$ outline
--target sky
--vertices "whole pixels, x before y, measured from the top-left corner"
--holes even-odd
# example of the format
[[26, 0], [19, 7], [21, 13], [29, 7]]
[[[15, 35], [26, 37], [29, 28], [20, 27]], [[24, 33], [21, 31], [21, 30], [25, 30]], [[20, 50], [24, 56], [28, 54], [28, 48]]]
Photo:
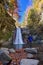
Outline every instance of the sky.
[[19, 22], [22, 22], [24, 19], [24, 14], [28, 6], [32, 6], [32, 0], [18, 0], [18, 5], [20, 12], [18, 12], [21, 17], [20, 19], [19, 17]]

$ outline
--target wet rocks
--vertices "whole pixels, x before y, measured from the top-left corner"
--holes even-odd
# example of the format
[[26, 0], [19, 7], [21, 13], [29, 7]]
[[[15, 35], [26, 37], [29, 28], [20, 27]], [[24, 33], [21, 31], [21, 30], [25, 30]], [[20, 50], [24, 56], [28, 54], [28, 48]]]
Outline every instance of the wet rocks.
[[33, 54], [29, 53], [27, 54], [27, 58], [33, 58]]
[[14, 53], [15, 53], [15, 51], [12, 47], [10, 50], [9, 48], [9, 52]]
[[13, 53], [16, 51], [12, 48], [11, 49], [5, 48], [1, 48], [0, 50], [6, 53], [6, 54]]
[[0, 50], [7, 54], [9, 54], [8, 48], [1, 48]]
[[38, 65], [39, 61], [40, 60], [30, 59], [22, 59], [20, 63], [20, 65]]
[[29, 53], [36, 54], [37, 54], [37, 48], [25, 48], [24, 50]]

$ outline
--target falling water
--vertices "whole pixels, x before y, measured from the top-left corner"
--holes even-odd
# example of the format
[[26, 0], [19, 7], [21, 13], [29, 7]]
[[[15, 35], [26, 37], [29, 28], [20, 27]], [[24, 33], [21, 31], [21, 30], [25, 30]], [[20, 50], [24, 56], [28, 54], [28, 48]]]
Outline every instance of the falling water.
[[[14, 43], [13, 41], [14, 46], [15, 44], [17, 48], [18, 47], [17, 49], [21, 49], [23, 44], [24, 44], [23, 39], [22, 41], [22, 36], [20, 27], [19, 26], [16, 30], [16, 37]], [[17, 45], [18, 45], [18, 46], [17, 47]]]

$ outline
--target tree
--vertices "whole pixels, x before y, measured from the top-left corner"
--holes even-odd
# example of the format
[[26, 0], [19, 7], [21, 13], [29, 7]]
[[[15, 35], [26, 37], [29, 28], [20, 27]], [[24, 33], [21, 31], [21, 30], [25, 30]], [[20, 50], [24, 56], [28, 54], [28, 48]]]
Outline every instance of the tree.
[[31, 11], [27, 14], [30, 14], [28, 16], [28, 20], [27, 18], [29, 28], [32, 33], [33, 33], [37, 32], [34, 30], [37, 30], [39, 24], [40, 18], [40, 14], [38, 14], [38, 12], [33, 8], [29, 10]]
[[0, 3], [0, 41], [1, 39], [8, 40], [9, 38], [12, 34], [12, 32], [15, 28], [15, 20], [11, 19], [13, 18], [11, 17], [7, 14], [7, 12], [4, 7], [2, 3]]

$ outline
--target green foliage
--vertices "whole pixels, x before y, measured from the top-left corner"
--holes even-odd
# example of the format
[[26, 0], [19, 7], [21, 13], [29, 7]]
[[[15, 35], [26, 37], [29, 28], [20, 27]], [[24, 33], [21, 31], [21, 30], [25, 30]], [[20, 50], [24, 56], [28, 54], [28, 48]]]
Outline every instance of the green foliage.
[[36, 11], [33, 9], [29, 10], [31, 11], [30, 18], [34, 24], [34, 22], [39, 22], [40, 18], [40, 15], [38, 15], [37, 11]]
[[31, 33], [35, 33], [37, 30], [40, 20], [40, 14], [38, 14], [38, 12], [32, 8], [31, 10], [30, 8], [30, 12], [28, 16], [28, 25], [31, 32]]
[[2, 16], [3, 17], [5, 15], [5, 11], [3, 6], [4, 5], [0, 4], [0, 18]]
[[8, 32], [6, 32], [8, 33], [4, 35], [3, 38], [4, 39], [7, 41], [12, 35], [12, 32], [10, 31]]
[[9, 16], [4, 8], [3, 4], [1, 2], [0, 5], [0, 41], [1, 39], [8, 40], [9, 38], [12, 34], [12, 32], [15, 28], [15, 22], [12, 18], [12, 17]]

